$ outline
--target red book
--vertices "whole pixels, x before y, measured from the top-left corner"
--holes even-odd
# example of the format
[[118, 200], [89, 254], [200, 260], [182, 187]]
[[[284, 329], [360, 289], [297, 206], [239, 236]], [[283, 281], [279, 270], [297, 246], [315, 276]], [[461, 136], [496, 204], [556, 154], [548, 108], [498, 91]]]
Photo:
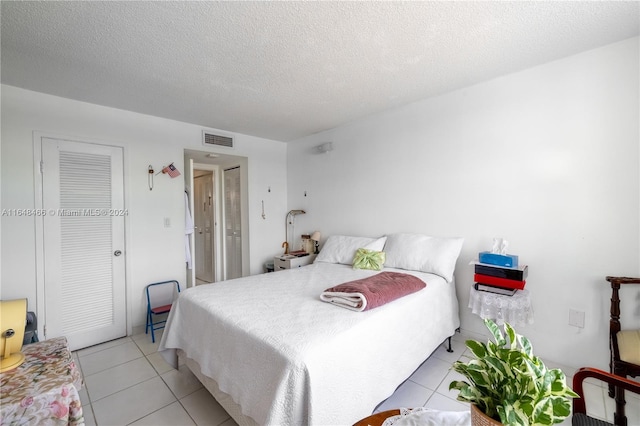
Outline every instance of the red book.
[[527, 281], [522, 281], [503, 278], [480, 274], [474, 274], [474, 281], [478, 283], [496, 286], [505, 288], [509, 288], [523, 290]]

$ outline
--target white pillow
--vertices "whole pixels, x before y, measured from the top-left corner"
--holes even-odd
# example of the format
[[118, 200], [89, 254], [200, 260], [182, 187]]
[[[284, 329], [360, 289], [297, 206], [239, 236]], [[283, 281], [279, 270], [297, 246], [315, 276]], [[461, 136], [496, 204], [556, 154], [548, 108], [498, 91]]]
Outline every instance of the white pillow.
[[385, 245], [386, 237], [375, 238], [331, 235], [324, 244], [320, 252], [316, 257], [315, 262], [322, 262], [344, 264], [352, 265], [356, 251], [360, 248], [365, 248], [369, 250], [382, 251]]
[[463, 238], [440, 238], [417, 234], [393, 234], [388, 236], [384, 250], [386, 254], [385, 267], [419, 271], [436, 274], [451, 282], [453, 278], [456, 262], [462, 248]]

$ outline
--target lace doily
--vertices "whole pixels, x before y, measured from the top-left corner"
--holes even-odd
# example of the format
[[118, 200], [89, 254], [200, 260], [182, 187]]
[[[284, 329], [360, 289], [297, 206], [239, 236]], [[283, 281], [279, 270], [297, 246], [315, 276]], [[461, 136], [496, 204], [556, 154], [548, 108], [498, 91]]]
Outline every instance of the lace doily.
[[473, 313], [479, 315], [482, 319], [489, 318], [495, 320], [500, 326], [506, 322], [512, 325], [524, 325], [533, 323], [533, 308], [531, 303], [530, 292], [526, 289], [517, 291], [514, 295], [508, 296], [477, 290], [472, 286], [470, 292], [469, 304], [468, 307], [471, 308]]
[[416, 425], [425, 426], [466, 426], [470, 425], [470, 411], [442, 411], [429, 409], [429, 408], [420, 407], [415, 409], [400, 408], [400, 414], [387, 418], [382, 424], [382, 426], [412, 426]]

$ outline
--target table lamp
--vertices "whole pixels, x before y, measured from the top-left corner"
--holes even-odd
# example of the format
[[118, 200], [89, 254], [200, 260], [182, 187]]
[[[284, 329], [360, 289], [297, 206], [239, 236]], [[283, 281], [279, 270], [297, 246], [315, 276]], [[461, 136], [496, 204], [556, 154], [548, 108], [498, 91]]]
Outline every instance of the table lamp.
[[27, 299], [19, 299], [15, 300], [10, 300], [0, 301], [0, 354], [1, 358], [0, 363], [0, 373], [14, 369], [23, 363], [25, 359], [24, 355], [20, 352], [23, 343], [27, 314]]
[[285, 249], [284, 255], [289, 254], [288, 231], [288, 226], [289, 224], [293, 224], [293, 220], [294, 216], [301, 214], [306, 214], [305, 210], [297, 209], [295, 210], [290, 210], [287, 214], [285, 218], [285, 241], [282, 245]]

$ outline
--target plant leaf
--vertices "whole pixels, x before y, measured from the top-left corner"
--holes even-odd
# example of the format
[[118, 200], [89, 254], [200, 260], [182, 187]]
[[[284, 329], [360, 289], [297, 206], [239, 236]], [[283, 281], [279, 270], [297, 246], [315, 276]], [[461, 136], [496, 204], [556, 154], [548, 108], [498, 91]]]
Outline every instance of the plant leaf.
[[550, 397], [553, 407], [553, 414], [556, 419], [563, 419], [569, 416], [571, 412], [571, 402], [564, 397], [560, 396]]
[[525, 337], [518, 334], [517, 339], [524, 353], [526, 353], [528, 357], [533, 357], [533, 349], [531, 344], [528, 338]]
[[486, 326], [492, 334], [498, 346], [503, 346], [507, 343], [500, 329], [496, 323], [490, 319], [485, 319], [484, 321]]
[[492, 367], [494, 373], [498, 373], [497, 381], [502, 381], [505, 377], [509, 375], [508, 368], [508, 364], [502, 360], [498, 357], [487, 357], [484, 361], [490, 366]]
[[466, 345], [477, 358], [481, 359], [485, 357], [487, 353], [487, 346], [482, 343], [477, 341], [471, 340], [467, 340]]
[[500, 415], [501, 422], [505, 425], [510, 426], [529, 426], [529, 421], [528, 417], [517, 404], [513, 405], [506, 405], [498, 407], [498, 412]]
[[517, 337], [520, 337], [515, 331], [513, 327], [510, 324], [506, 323], [504, 324], [505, 332], [509, 338], [510, 346], [511, 350], [516, 350], [517, 348], [518, 341]]
[[545, 399], [536, 405], [532, 417], [534, 424], [549, 425], [554, 424], [554, 415], [553, 404], [549, 398], [545, 398]]

